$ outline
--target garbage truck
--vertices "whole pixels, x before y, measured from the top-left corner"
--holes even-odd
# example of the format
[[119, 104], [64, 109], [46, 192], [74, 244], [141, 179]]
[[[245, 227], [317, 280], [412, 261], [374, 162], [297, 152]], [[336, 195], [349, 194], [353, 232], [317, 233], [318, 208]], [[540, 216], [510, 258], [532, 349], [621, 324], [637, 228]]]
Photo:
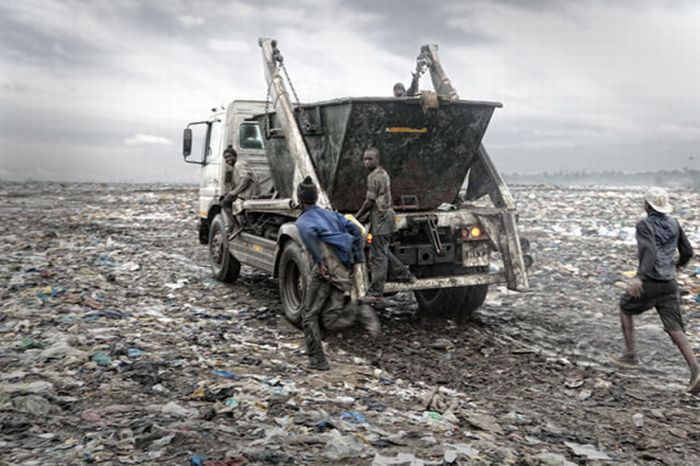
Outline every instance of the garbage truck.
[[[183, 136], [184, 161], [201, 165], [199, 195], [199, 242], [207, 245], [213, 277], [226, 282], [236, 282], [242, 263], [271, 274], [278, 282], [282, 312], [291, 323], [299, 326], [305, 290], [311, 273], [311, 263], [294, 223], [301, 212], [294, 187], [308, 175], [319, 189], [319, 206], [350, 214], [358, 211], [365, 198], [367, 173], [362, 162], [362, 153], [372, 145], [381, 151], [380, 163], [390, 175], [396, 227], [389, 250], [411, 270], [418, 280], [411, 283], [387, 281], [384, 293], [413, 291], [421, 312], [465, 318], [482, 305], [490, 285], [501, 284], [514, 291], [528, 290], [527, 269], [531, 261], [528, 242], [520, 238], [516, 227], [517, 210], [510, 193], [481, 142], [495, 109], [502, 107], [499, 102], [462, 100], [443, 69], [434, 44], [423, 46], [417, 59], [414, 80], [429, 71], [434, 88], [406, 97], [346, 97], [315, 103], [300, 103], [276, 41], [261, 37], [260, 42], [267, 89], [266, 100], [234, 100], [224, 109], [214, 109], [208, 118], [187, 124]], [[261, 196], [243, 202], [238, 218], [242, 228], [232, 235], [221, 204], [231, 174], [223, 160], [223, 151], [231, 145], [259, 179]], [[363, 299], [370, 279], [368, 267], [358, 263], [353, 274], [352, 299]], [[199, 140], [193, 136], [193, 129], [198, 129]]]

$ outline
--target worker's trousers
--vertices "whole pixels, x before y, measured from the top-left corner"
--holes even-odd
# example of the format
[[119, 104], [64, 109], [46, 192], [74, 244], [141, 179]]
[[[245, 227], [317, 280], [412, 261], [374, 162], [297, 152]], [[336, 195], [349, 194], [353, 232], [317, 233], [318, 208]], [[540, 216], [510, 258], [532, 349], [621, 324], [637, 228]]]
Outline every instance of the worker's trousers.
[[372, 241], [370, 245], [370, 252], [369, 263], [371, 275], [371, 283], [368, 292], [369, 295], [378, 296], [382, 296], [387, 278], [387, 274], [390, 270], [392, 279], [401, 280], [405, 280], [412, 276], [409, 268], [390, 252], [389, 247], [391, 238], [391, 234], [381, 235], [377, 234], [372, 236]]

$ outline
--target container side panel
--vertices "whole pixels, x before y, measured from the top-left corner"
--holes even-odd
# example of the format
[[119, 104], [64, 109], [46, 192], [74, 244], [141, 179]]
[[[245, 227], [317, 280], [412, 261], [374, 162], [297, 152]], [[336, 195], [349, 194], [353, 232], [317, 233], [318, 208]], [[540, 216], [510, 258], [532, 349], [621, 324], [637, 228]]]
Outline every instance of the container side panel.
[[494, 108], [486, 105], [441, 104], [440, 108], [425, 111], [415, 103], [383, 101], [380, 105], [369, 102], [355, 104], [347, 126], [347, 132], [336, 170], [335, 188], [329, 192], [334, 207], [339, 210], [348, 211], [358, 210], [365, 196], [367, 172], [362, 163], [362, 152], [371, 146], [377, 146], [381, 153], [380, 163], [388, 172], [392, 181], [392, 194], [397, 210], [410, 207], [422, 210], [434, 209], [444, 202], [454, 202], [487, 127]]
[[[381, 152], [381, 164], [391, 176], [393, 200], [397, 210], [408, 209], [431, 210], [443, 203], [454, 201], [478, 149], [494, 109], [499, 104], [472, 102], [440, 103], [439, 108], [424, 110], [417, 100], [389, 99], [344, 99], [304, 107], [315, 116], [316, 133], [305, 135], [305, 140], [315, 166], [321, 184], [327, 192], [334, 209], [346, 212], [358, 211], [365, 197], [367, 172], [362, 163], [362, 154], [368, 147], [377, 146]], [[275, 185], [281, 197], [291, 197], [294, 165], [284, 138], [274, 137], [264, 141]], [[271, 127], [275, 127], [276, 117], [270, 117]], [[265, 116], [259, 118], [262, 127]]]

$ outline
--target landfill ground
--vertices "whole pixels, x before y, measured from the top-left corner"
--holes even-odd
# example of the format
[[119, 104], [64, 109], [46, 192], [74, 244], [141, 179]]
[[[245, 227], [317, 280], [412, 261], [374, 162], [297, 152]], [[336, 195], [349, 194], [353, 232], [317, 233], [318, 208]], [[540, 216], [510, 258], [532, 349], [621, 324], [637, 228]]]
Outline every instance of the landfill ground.
[[[606, 359], [623, 348], [616, 307], [626, 273], [636, 268], [633, 226], [642, 215], [641, 189], [514, 187], [522, 234], [530, 239], [535, 263], [530, 270], [531, 293], [516, 293], [492, 286], [484, 306], [465, 324], [419, 315], [414, 298], [406, 292], [390, 298], [379, 311], [383, 333], [376, 341], [356, 330], [326, 338], [331, 372], [307, 371], [302, 334], [280, 315], [276, 282], [269, 276], [245, 267], [236, 285], [226, 285], [209, 278], [207, 248], [197, 243], [197, 189], [191, 186], [29, 183], [0, 185], [0, 465], [93, 464], [239, 465], [244, 464], [517, 464], [521, 465], [632, 464], [700, 465], [700, 399], [684, 392], [689, 374], [679, 353], [664, 332], [654, 310], [636, 319], [638, 346], [644, 364], [632, 370], [616, 370]], [[700, 261], [695, 257], [680, 275], [687, 334], [697, 352], [700, 348]], [[700, 193], [677, 189], [671, 191], [677, 215], [696, 248], [700, 242]]]

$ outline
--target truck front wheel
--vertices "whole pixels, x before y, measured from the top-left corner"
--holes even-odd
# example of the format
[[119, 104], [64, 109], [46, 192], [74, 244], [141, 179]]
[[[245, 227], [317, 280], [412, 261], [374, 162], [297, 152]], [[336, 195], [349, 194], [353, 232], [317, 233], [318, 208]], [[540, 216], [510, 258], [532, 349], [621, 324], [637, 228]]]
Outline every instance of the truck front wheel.
[[213, 277], [218, 280], [230, 283], [235, 283], [240, 273], [241, 264], [229, 251], [226, 225], [222, 214], [217, 214], [209, 228], [209, 253], [210, 265]]
[[488, 290], [488, 285], [474, 285], [476, 286], [459, 287], [439, 289], [417, 290], [414, 293], [419, 306], [420, 311], [431, 316], [451, 317], [460, 320], [466, 320], [482, 305], [486, 297]]
[[208, 244], [209, 238], [209, 224], [208, 220], [204, 219], [200, 219], [199, 232], [199, 240], [200, 244], [204, 244], [202, 245]]
[[301, 329], [302, 311], [302, 306], [304, 299], [308, 281], [311, 273], [311, 268], [308, 260], [297, 243], [293, 241], [289, 241], [284, 247], [279, 263], [278, 276], [279, 289], [282, 309], [285, 317], [291, 324]]

